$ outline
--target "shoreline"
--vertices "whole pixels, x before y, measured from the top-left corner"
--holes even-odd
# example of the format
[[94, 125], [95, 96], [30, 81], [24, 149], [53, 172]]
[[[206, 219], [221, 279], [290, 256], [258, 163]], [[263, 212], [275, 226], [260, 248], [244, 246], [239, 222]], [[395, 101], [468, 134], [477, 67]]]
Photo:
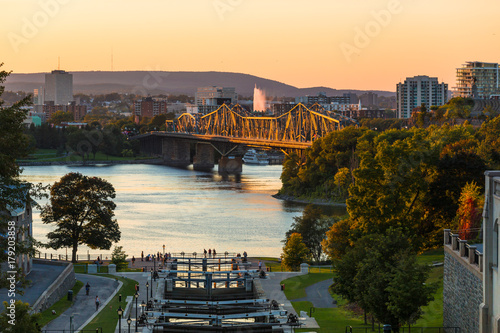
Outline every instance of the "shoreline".
[[42, 162], [18, 162], [17, 164], [22, 167], [23, 166], [59, 166], [68, 165], [81, 166], [104, 165], [108, 165], [131, 164], [163, 164], [163, 159], [144, 159], [142, 160], [106, 160], [96, 161], [92, 160], [83, 162], [84, 161], [64, 161]]
[[275, 194], [271, 196], [273, 197], [280, 200], [296, 203], [307, 204], [312, 204], [325, 206], [329, 206], [346, 207], [345, 203], [333, 201], [329, 201], [324, 199], [299, 199], [295, 197], [286, 195]]

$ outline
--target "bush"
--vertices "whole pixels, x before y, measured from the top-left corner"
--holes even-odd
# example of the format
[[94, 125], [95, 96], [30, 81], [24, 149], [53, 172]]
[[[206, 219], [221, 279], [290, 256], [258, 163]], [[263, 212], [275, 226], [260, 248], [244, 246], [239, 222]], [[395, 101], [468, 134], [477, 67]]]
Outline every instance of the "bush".
[[116, 265], [118, 271], [124, 269], [128, 267], [128, 263], [126, 260], [127, 256], [122, 246], [115, 246], [113, 250], [111, 258], [111, 262]]

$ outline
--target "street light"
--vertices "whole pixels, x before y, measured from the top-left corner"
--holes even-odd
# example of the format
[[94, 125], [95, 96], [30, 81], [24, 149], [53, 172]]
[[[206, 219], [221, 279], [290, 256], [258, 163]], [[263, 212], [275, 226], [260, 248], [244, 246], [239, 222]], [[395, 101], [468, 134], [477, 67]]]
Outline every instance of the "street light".
[[117, 310], [118, 315], [119, 319], [118, 323], [119, 325], [119, 332], [121, 332], [121, 318], [123, 314], [123, 310], [121, 306], [119, 306], [119, 308]]
[[147, 301], [148, 303], [149, 289], [149, 283], [147, 280], [146, 284], [147, 292], [146, 297], [147, 295]]
[[138, 332], [138, 303], [137, 305], [139, 294], [136, 290], [135, 296], [134, 294], [136, 305], [136, 319], [135, 328], [135, 332]]
[[130, 328], [132, 320], [130, 316], [130, 312], [129, 315], [127, 319], [128, 329], [128, 333], [130, 333]]
[[165, 257], [165, 244], [163, 244], [163, 257]]
[[144, 315], [146, 304], [144, 300], [143, 300], [141, 304], [142, 310], [142, 315]]

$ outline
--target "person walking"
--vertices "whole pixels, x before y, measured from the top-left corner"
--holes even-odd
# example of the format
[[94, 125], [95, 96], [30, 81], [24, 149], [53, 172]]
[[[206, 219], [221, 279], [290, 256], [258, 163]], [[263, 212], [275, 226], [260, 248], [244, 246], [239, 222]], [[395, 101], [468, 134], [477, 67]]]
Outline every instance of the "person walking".
[[96, 308], [96, 312], [98, 309], [100, 304], [100, 300], [98, 296], [96, 294], [95, 302]]
[[212, 252], [213, 252], [213, 256], [215, 259], [216, 255], [216, 251], [214, 248]]
[[207, 256], [207, 251], [208, 250], [204, 249], [204, 258], [208, 257]]
[[209, 249], [208, 251], [209, 259], [211, 256], [211, 249]]
[[144, 254], [142, 250], [141, 252], [141, 262], [142, 262], [144, 258]]
[[87, 297], [89, 294], [90, 289], [90, 285], [87, 281], [87, 283], [85, 287]]
[[134, 266], [135, 262], [135, 258], [133, 255], [132, 260], [132, 268]]
[[262, 270], [262, 261], [259, 260], [258, 265], [259, 271]]

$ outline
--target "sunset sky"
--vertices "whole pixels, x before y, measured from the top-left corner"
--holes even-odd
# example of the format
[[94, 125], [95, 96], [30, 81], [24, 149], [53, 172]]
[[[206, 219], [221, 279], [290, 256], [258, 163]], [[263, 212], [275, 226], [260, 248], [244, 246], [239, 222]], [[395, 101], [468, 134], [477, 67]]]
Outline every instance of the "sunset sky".
[[56, 68], [60, 56], [61, 68], [70, 71], [111, 70], [111, 53], [114, 60], [113, 70], [223, 71], [247, 73], [276, 80], [299, 87], [326, 86], [339, 89], [377, 89], [394, 91], [396, 83], [408, 76], [423, 75], [436, 76], [452, 88], [455, 84], [455, 68], [467, 61], [500, 62], [500, 1], [494, 0], [203, 0], [0, 0], [0, 61], [5, 63], [3, 68], [18, 73], [47, 72]]

